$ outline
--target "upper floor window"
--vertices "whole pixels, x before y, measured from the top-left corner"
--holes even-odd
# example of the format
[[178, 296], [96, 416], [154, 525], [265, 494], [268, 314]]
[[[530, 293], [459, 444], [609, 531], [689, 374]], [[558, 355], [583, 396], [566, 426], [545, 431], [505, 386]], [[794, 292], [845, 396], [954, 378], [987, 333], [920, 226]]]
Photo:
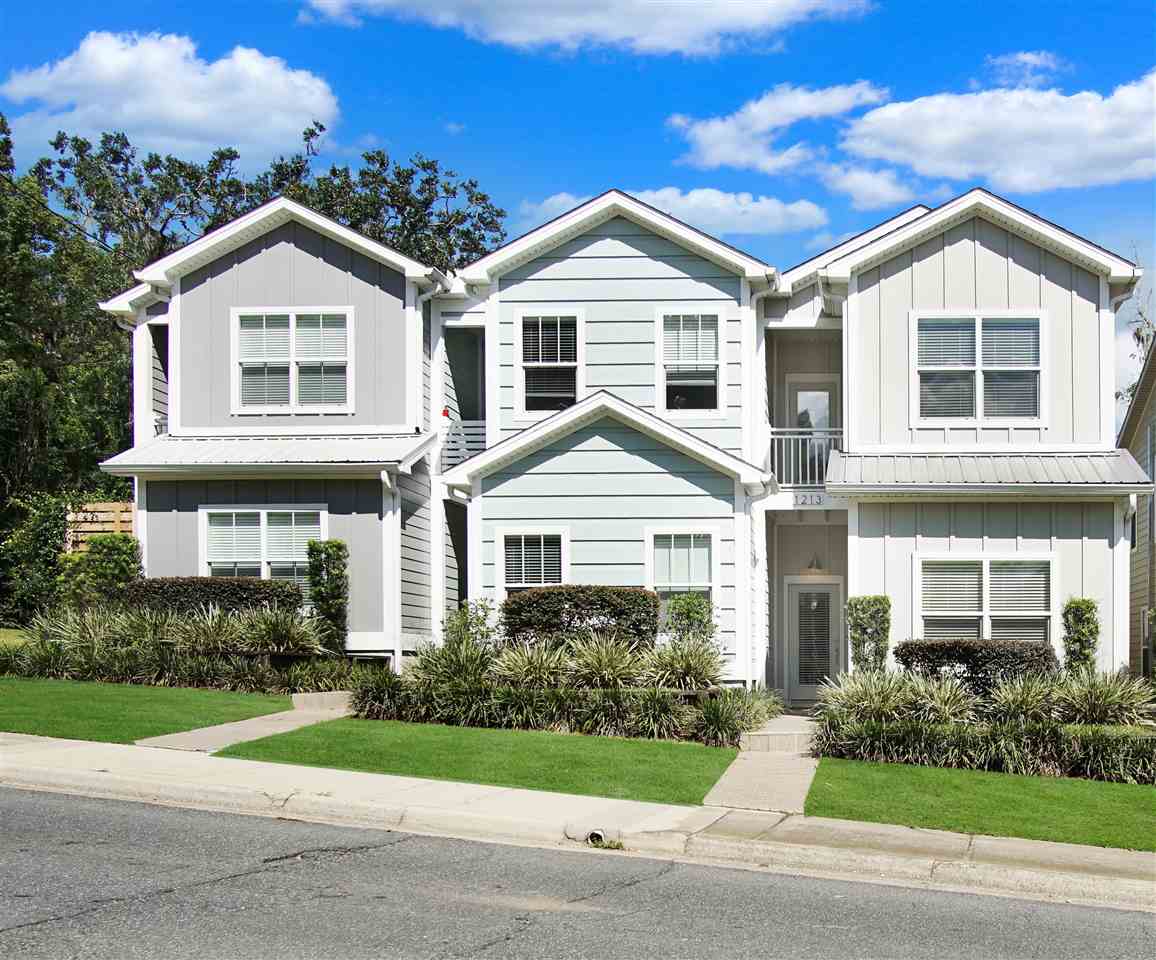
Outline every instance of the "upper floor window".
[[519, 400], [521, 412], [530, 413], [559, 411], [575, 404], [579, 398], [582, 385], [581, 354], [581, 318], [575, 312], [548, 315], [526, 314], [519, 318], [520, 370]]
[[202, 566], [208, 576], [249, 577], [293, 580], [305, 591], [308, 584], [308, 541], [325, 539], [326, 511], [316, 507], [303, 509], [260, 507], [203, 509]]
[[660, 390], [664, 407], [667, 411], [720, 409], [719, 316], [709, 314], [663, 314], [662, 319], [662, 353]]
[[236, 375], [234, 412], [351, 412], [352, 359], [349, 350], [352, 322], [352, 309], [261, 311], [234, 310]]
[[916, 388], [913, 392], [913, 419], [935, 423], [991, 421], [994, 425], [1018, 421], [1040, 421], [1042, 404], [1041, 317], [976, 315], [913, 317]]

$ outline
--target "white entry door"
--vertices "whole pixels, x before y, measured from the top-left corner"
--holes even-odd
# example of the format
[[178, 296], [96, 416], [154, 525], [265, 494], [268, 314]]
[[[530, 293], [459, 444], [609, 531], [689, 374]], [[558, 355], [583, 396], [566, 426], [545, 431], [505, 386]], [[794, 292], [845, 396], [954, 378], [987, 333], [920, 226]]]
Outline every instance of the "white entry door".
[[835, 676], [839, 671], [840, 652], [839, 647], [841, 616], [841, 586], [837, 583], [819, 582], [788, 583], [787, 588], [788, 654], [788, 698], [792, 701], [809, 701], [817, 698], [818, 688], [825, 678]]

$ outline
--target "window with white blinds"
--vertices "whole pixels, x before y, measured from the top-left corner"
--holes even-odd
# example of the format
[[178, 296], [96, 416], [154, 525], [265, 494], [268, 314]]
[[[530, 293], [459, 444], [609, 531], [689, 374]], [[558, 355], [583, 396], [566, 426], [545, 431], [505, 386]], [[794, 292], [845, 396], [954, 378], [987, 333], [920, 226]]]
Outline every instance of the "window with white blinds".
[[718, 410], [720, 396], [719, 319], [717, 315], [695, 314], [663, 315], [662, 322], [662, 371], [665, 408], [669, 411], [686, 410]]
[[670, 598], [677, 595], [691, 593], [702, 595], [713, 602], [713, 545], [711, 533], [654, 533], [652, 540], [652, 586], [659, 596], [664, 619], [665, 608]]
[[209, 576], [237, 576], [294, 580], [307, 592], [308, 542], [325, 538], [325, 511], [318, 509], [247, 508], [240, 510], [216, 509], [204, 509], [204, 550], [203, 565]]
[[915, 368], [917, 383], [915, 407], [919, 419], [931, 421], [983, 421], [1034, 420], [1041, 417], [1041, 325], [1039, 317], [995, 317], [976, 315], [952, 317], [918, 317], [915, 323]]
[[534, 587], [561, 584], [563, 580], [563, 547], [561, 534], [509, 534], [503, 536], [503, 584], [506, 595]]
[[349, 351], [352, 311], [289, 311], [273, 313], [235, 312], [238, 383], [236, 394], [238, 412], [350, 412], [350, 382], [352, 361]]
[[577, 316], [524, 316], [521, 320], [521, 365], [524, 385], [523, 408], [526, 412], [562, 410], [576, 403], [578, 391], [579, 343]]
[[920, 566], [920, 607], [924, 639], [968, 639], [1047, 640], [1050, 635], [1053, 588], [1051, 559], [984, 560], [924, 559]]

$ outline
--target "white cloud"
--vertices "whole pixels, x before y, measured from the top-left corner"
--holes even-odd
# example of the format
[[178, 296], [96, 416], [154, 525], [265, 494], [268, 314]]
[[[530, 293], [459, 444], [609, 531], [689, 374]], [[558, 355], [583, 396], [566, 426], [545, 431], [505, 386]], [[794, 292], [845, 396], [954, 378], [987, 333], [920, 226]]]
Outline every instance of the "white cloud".
[[984, 179], [998, 190], [1029, 192], [1148, 179], [1156, 175], [1156, 70], [1135, 81], [1118, 87], [1107, 96], [1089, 90], [1066, 96], [1058, 90], [1002, 89], [962, 94], [945, 93], [879, 106], [853, 121], [842, 141], [842, 148], [854, 155], [905, 165], [924, 176], [963, 180]]
[[464, 123], [450, 121], [444, 124], [443, 130], [454, 137], [462, 133], [467, 129]]
[[555, 47], [569, 52], [586, 47], [612, 47], [643, 54], [711, 55], [727, 46], [762, 41], [805, 20], [860, 14], [872, 6], [869, 0], [698, 0], [692, 4], [677, 0], [453, 0], [306, 0], [309, 9], [319, 16], [349, 25], [359, 25], [363, 16], [382, 15], [427, 23], [436, 27], [461, 30], [474, 39], [521, 48]]
[[774, 137], [800, 120], [828, 118], [842, 115], [858, 107], [886, 101], [887, 91], [863, 80], [855, 83], [816, 89], [780, 84], [756, 99], [749, 101], [732, 114], [697, 120], [680, 113], [668, 117], [668, 124], [686, 139], [691, 148], [679, 161], [704, 169], [727, 167], [756, 170], [769, 175], [801, 165], [812, 158], [815, 152], [805, 142], [797, 142], [782, 150], [775, 149]]
[[305, 70], [291, 68], [281, 59], [241, 45], [211, 63], [197, 56], [196, 43], [185, 35], [91, 33], [66, 57], [39, 67], [12, 71], [0, 88], [0, 95], [18, 104], [32, 104], [32, 109], [11, 119], [19, 148], [40, 153], [59, 129], [92, 138], [104, 131], [124, 131], [137, 147], [188, 156], [203, 156], [217, 146], [236, 146], [244, 160], [263, 160], [273, 153], [299, 148], [302, 130], [315, 119], [331, 126], [338, 116], [338, 101], [324, 78]]
[[847, 195], [851, 198], [852, 207], [857, 210], [872, 210], [891, 207], [912, 201], [916, 195], [911, 187], [900, 181], [894, 169], [874, 169], [832, 163], [822, 165], [818, 168], [820, 178], [829, 190]]
[[1048, 51], [1022, 51], [986, 57], [985, 65], [1000, 87], [1036, 87], [1045, 85], [1058, 73], [1069, 68], [1068, 64], [1057, 55]]
[[[759, 196], [744, 192], [732, 193], [710, 188], [701, 188], [684, 191], [674, 186], [652, 190], [629, 191], [632, 196], [712, 235], [745, 234], [767, 235], [800, 231], [824, 226], [828, 219], [825, 210], [809, 200], [785, 202], [773, 197]], [[550, 196], [539, 202], [523, 201], [519, 209], [519, 222], [522, 229], [529, 229], [566, 212], [590, 198], [562, 192]]]

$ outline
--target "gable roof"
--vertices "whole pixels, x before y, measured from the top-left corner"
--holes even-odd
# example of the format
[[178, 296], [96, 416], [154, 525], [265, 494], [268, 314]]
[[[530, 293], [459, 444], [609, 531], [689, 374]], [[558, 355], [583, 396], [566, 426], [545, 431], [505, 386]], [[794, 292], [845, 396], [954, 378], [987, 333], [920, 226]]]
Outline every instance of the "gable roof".
[[609, 417], [657, 440], [667, 446], [732, 477], [747, 486], [764, 488], [774, 483], [773, 475], [606, 391], [598, 391], [572, 406], [547, 418], [453, 467], [442, 478], [451, 487], [468, 490], [473, 481], [493, 473], [552, 442], [601, 419]]
[[823, 270], [824, 279], [837, 283], [846, 283], [853, 272], [865, 270], [942, 232], [952, 226], [978, 215], [1070, 260], [1091, 272], [1106, 277], [1111, 283], [1134, 283], [1143, 273], [1134, 263], [982, 188], [975, 188], [829, 262]]
[[1129, 447], [1136, 431], [1142, 425], [1144, 412], [1149, 403], [1156, 385], [1156, 352], [1150, 345], [1132, 397], [1117, 436], [1117, 447]]
[[549, 221], [482, 257], [458, 273], [465, 283], [488, 283], [507, 271], [532, 259], [596, 226], [617, 216], [625, 217], [755, 282], [765, 282], [777, 272], [768, 264], [618, 189], [611, 189]]

